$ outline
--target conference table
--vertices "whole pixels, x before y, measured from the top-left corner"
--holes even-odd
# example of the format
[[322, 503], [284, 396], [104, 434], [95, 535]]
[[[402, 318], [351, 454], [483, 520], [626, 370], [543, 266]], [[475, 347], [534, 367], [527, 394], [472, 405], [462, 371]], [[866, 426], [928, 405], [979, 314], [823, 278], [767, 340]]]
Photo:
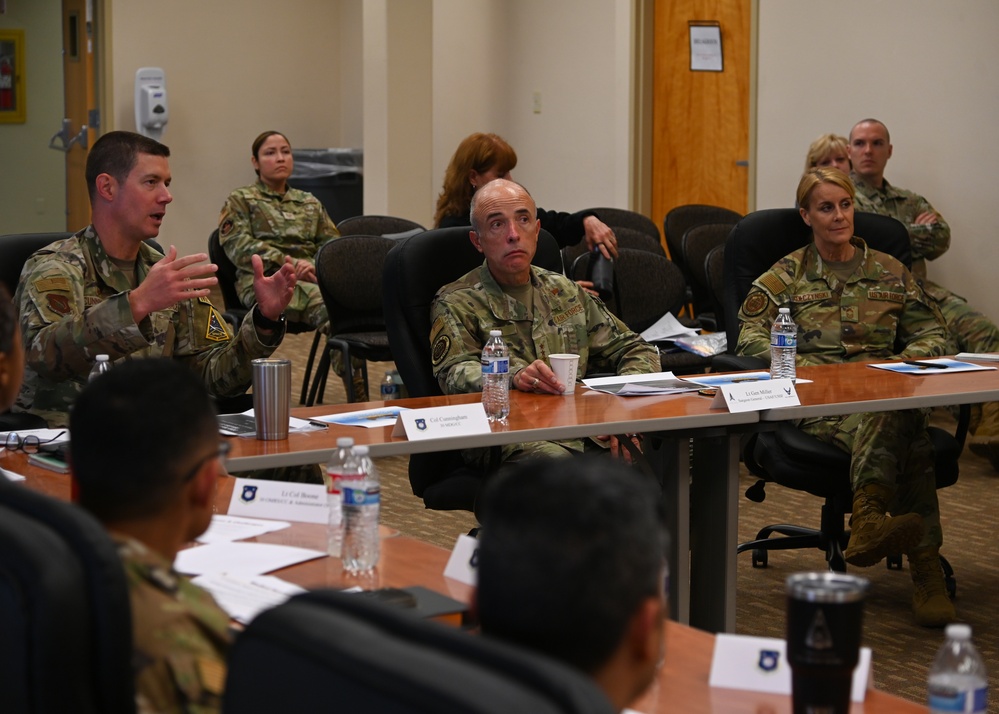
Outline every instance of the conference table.
[[[792, 710], [789, 696], [709, 687], [708, 682], [715, 641], [712, 634], [669, 620], [666, 625], [666, 646], [664, 663], [649, 689], [631, 708], [643, 714], [662, 714], [679, 711], [694, 714], [725, 712], [729, 714], [789, 714]], [[359, 576], [345, 573], [338, 558], [324, 557], [276, 571], [270, 574], [307, 588], [361, 586], [365, 588], [423, 586], [468, 604], [472, 595], [472, 588], [442, 575], [450, 553], [444, 549], [406, 536], [383, 527], [381, 531], [381, 558], [373, 574]], [[9, 454], [0, 460], [0, 465], [27, 477], [26, 486], [59, 498], [69, 498], [68, 477], [30, 465], [23, 454]], [[317, 524], [293, 523], [290, 528], [261, 535], [250, 540], [255, 542], [272, 543], [324, 550], [326, 543], [325, 527]], [[852, 704], [851, 714], [903, 714], [928, 711], [925, 707], [877, 690], [869, 690], [864, 704]], [[215, 506], [218, 512], [227, 513], [235, 478], [224, 478], [219, 483]]]
[[[670, 581], [671, 614], [679, 621], [711, 631], [735, 631], [735, 583], [737, 523], [738, 439], [743, 430], [754, 428], [759, 418], [755, 412], [733, 413], [711, 407], [711, 400], [694, 392], [672, 395], [621, 397], [577, 386], [572, 395], [558, 396], [511, 391], [511, 412], [506, 425], [494, 424], [489, 433], [412, 441], [392, 435], [392, 427], [363, 428], [331, 424], [328, 429], [290, 434], [287, 440], [263, 441], [252, 438], [234, 438], [228, 462], [231, 471], [327, 462], [339, 437], [351, 436], [357, 444], [367, 444], [373, 457], [502, 445], [521, 442], [573, 439], [606, 434], [644, 433], [644, 456], [662, 485], [667, 525], [672, 537], [668, 558], [673, 576]], [[445, 407], [479, 402], [479, 393], [358, 404], [322, 405], [291, 410], [294, 417], [309, 418], [393, 405], [414, 408]], [[691, 479], [691, 457], [695, 463], [695, 477]]]

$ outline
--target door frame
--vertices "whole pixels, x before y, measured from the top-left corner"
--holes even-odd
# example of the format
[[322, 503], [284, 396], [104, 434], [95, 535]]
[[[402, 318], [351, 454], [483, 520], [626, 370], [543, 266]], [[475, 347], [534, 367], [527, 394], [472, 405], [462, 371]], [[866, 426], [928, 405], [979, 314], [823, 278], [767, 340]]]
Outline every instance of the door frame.
[[[634, 57], [633, 73], [635, 92], [632, 123], [634, 140], [631, 182], [632, 209], [650, 217], [652, 208], [652, 180], [654, 168], [652, 164], [653, 129], [654, 61], [654, 14], [655, 0], [635, 0]], [[747, 178], [747, 213], [756, 210], [756, 199], [758, 64], [759, 0], [748, 0], [750, 4], [749, 126], [749, 168]], [[659, 223], [663, 217], [652, 216], [653, 221]]]

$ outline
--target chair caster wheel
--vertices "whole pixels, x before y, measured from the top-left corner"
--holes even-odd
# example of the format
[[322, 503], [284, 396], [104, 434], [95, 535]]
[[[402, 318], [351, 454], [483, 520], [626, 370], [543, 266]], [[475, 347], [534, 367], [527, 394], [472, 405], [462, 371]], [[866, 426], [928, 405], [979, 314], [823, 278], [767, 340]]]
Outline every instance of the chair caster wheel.
[[902, 570], [902, 555], [890, 555], [886, 557], [886, 566], [888, 570]]
[[752, 555], [752, 567], [757, 568], [766, 568], [768, 564], [768, 552], [766, 549], [758, 548], [753, 550]]

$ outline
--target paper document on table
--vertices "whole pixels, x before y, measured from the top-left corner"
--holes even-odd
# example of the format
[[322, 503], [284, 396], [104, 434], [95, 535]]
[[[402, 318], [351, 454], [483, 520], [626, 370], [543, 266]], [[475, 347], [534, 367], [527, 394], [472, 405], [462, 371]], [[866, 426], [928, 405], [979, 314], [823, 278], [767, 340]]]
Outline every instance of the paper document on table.
[[386, 426], [395, 426], [400, 413], [409, 409], [402, 407], [386, 407], [314, 417], [314, 420], [348, 426], [358, 426], [366, 428], [374, 428]]
[[305, 589], [273, 576], [236, 576], [229, 574], [209, 574], [193, 578], [192, 582], [210, 593], [222, 609], [233, 619], [246, 625], [261, 612], [281, 604], [293, 595], [305, 592]]
[[306, 561], [327, 556], [325, 552], [303, 548], [271, 544], [223, 542], [189, 548], [179, 552], [174, 564], [175, 569], [179, 572], [190, 575], [199, 575], [213, 573], [227, 573], [243, 575], [259, 575]]
[[996, 367], [959, 361], [947, 358], [925, 359], [887, 362], [867, 365], [874, 368], [906, 374], [917, 374], [924, 376], [962, 372], [995, 370]]
[[583, 379], [584, 385], [591, 389], [620, 396], [637, 396], [664, 395], [695, 391], [700, 388], [696, 385], [676, 378], [671, 371], [650, 374], [628, 375], [601, 378]]
[[[25, 477], [12, 471], [6, 469], [0, 468], [0, 476], [6, 477], [10, 481], [24, 481]], [[2, 452], [1, 448], [0, 452]]]
[[698, 334], [698, 329], [684, 327], [671, 313], [667, 313], [650, 327], [641, 333], [641, 337], [649, 342], [672, 340], [678, 337], [687, 336], [693, 336]]
[[253, 537], [269, 532], [285, 529], [289, 527], [291, 523], [284, 521], [231, 516], [220, 514], [215, 514], [212, 519], [209, 528], [195, 540], [202, 543], [230, 542]]
[[964, 352], [956, 354], [956, 357], [961, 360], [971, 360], [993, 362], [999, 362], [999, 353], [975, 353]]
[[[692, 376], [681, 378], [685, 381], [705, 387], [716, 387], [724, 385], [735, 384], [747, 382], [766, 381], [772, 379], [768, 371], [753, 371], [751, 372], [741, 372], [710, 374]], [[796, 378], [796, 384], [804, 384], [811, 383], [811, 380]]]
[[[217, 416], [220, 433], [227, 436], [256, 437], [256, 430], [254, 412], [252, 408], [242, 413], [236, 414], [222, 414]], [[306, 419], [289, 417], [289, 432], [306, 432], [326, 429], [325, 425], [315, 424]]]

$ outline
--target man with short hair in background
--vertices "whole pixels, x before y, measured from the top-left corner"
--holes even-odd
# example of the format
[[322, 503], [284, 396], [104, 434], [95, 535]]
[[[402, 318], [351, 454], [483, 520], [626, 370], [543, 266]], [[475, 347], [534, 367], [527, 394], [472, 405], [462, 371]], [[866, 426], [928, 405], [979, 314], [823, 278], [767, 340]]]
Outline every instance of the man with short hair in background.
[[618, 711], [632, 704], [652, 682], [664, 656], [668, 535], [660, 509], [661, 497], [650, 478], [619, 461], [590, 456], [569, 459], [547, 459], [509, 466], [488, 485], [481, 508], [482, 524], [478, 554], [478, 584], [474, 603], [483, 633], [546, 654], [588, 674], [601, 688]]
[[[908, 229], [912, 248], [912, 273], [928, 296], [936, 303], [944, 318], [949, 334], [948, 353], [967, 352], [982, 353], [999, 352], [999, 329], [993, 321], [970, 306], [966, 300], [927, 278], [926, 261], [938, 258], [949, 249], [951, 238], [950, 226], [925, 198], [918, 194], [892, 185], [884, 177], [886, 165], [893, 153], [889, 132], [884, 123], [876, 119], [869, 118], [859, 121], [850, 131], [849, 150], [853, 168], [851, 175], [856, 188], [856, 210], [891, 216], [903, 223]], [[994, 469], [999, 471], [999, 401], [980, 404], [980, 418], [972, 426], [969, 446], [974, 453], [989, 459]]]

